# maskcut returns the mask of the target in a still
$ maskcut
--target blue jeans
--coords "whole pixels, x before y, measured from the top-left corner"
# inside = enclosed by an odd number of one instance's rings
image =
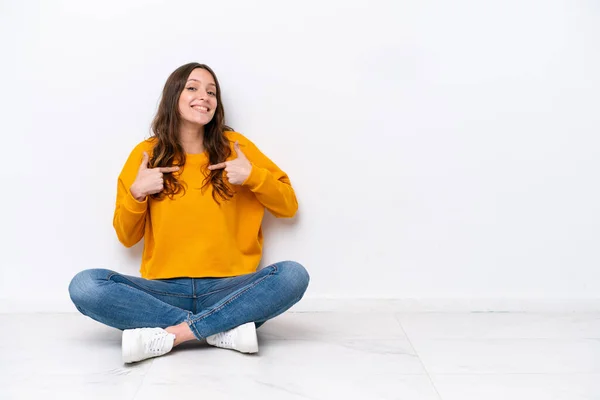
[[[105,269],[93,269],[85,270],[75,275],[69,286],[70,297],[79,311],[88,317],[107,325],[121,330],[146,327],[159,327],[164,328],[186,322],[198,340],[214,334],[228,330],[248,322],[255,322],[257,328],[266,321],[284,312],[301,299],[307,288],[310,278],[304,266],[292,261],[283,261],[264,268],[254,273],[232,277],[218,278],[182,278],[150,280],[138,277],[124,275]]]

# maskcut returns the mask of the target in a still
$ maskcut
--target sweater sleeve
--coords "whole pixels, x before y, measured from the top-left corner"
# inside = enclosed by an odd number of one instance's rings
[[[298,208],[298,204],[297,199],[289,178],[277,165],[266,156],[248,139],[240,135],[239,143],[242,150],[252,164],[252,169],[250,175],[243,184],[253,192],[262,205],[276,217],[281,218],[289,218],[294,216]]]
[[[131,247],[140,241],[144,234],[146,219],[148,212],[148,200],[147,198],[142,202],[137,201],[130,192],[130,188],[136,178],[142,158],[143,152],[146,146],[141,143],[132,151],[121,172],[118,178],[116,202],[113,221],[113,226],[120,242],[127,247]]]

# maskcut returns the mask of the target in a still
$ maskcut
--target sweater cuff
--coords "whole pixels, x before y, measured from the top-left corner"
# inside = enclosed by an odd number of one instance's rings
[[[252,167],[251,172],[247,179],[242,184],[243,186],[247,186],[250,190],[254,191],[258,189],[266,179],[268,172],[268,170],[258,167],[253,164]]]
[[[128,190],[124,200],[124,207],[133,213],[144,213],[147,209],[148,201],[148,197],[145,198],[144,201],[140,202],[135,199],[129,190]]]

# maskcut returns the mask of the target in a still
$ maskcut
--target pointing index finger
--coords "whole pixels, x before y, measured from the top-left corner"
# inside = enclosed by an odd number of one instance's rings
[[[179,167],[161,167],[157,168],[159,172],[163,173],[167,173],[174,172],[179,170]]]
[[[221,163],[216,164],[212,165],[209,165],[208,168],[210,170],[222,169],[227,167],[227,162],[223,162]]]

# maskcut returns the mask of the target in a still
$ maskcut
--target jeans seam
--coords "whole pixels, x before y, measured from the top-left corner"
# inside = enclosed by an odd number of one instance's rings
[[[191,318],[189,314],[187,320],[188,325],[198,340],[201,340],[202,338],[200,335]]]
[[[238,298],[249,290],[252,289],[260,283],[267,279],[269,277],[275,274],[278,270],[277,266],[273,265],[270,267],[274,270],[269,273],[269,274],[254,282],[249,286],[248,286],[243,290],[233,297],[229,299],[218,307],[213,309],[207,313],[196,319],[190,319],[190,323],[194,324],[208,317],[218,311],[222,309]],[[197,331],[194,326],[194,330]]]
[[[195,286],[195,282],[194,278],[191,278],[191,282],[192,300],[192,312],[196,313],[196,303]]]
[[[128,279],[123,275],[116,273],[112,272],[107,278],[107,280],[109,280],[114,276],[118,276],[122,278],[128,282],[133,286],[143,291],[151,292],[152,293],[162,295],[185,298],[192,298],[192,297],[188,295],[184,295],[175,293],[163,292],[145,288],[132,281]],[[116,282],[112,281],[115,283],[119,283],[120,282]]]

